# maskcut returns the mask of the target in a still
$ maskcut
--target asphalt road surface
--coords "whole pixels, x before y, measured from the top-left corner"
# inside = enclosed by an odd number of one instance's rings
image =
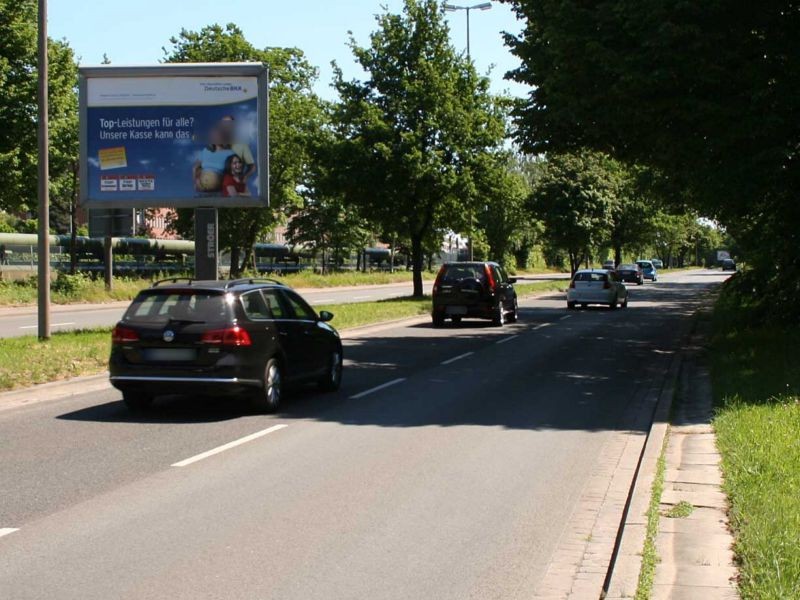
[[[0,410],[0,597],[5,599],[212,598],[329,600],[343,598],[396,599],[532,598],[572,517],[582,491],[613,434],[627,427],[630,405],[664,373],[694,311],[708,301],[707,293],[725,277],[718,272],[694,272],[665,276],[658,283],[632,289],[629,309],[566,311],[564,295],[523,302],[520,323],[498,328],[474,320],[436,330],[427,323],[386,327],[345,341],[345,380],[338,394],[296,391],[278,415],[251,415],[244,403],[206,398],[162,398],[145,417],[129,414],[114,390]]]
[[[117,323],[128,306],[129,302],[116,302],[108,304],[78,305],[53,305],[51,316],[51,327],[52,331],[98,327],[111,327]],[[333,288],[301,290],[303,296],[313,305],[366,302],[411,295],[411,283],[401,283],[341,289]],[[0,338],[37,334],[37,311],[35,307],[0,308]],[[525,281],[568,279],[567,274],[526,275]],[[425,293],[430,293],[433,282],[428,280],[424,284]]]

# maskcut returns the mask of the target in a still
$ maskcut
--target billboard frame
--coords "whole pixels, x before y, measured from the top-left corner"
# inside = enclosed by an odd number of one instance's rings
[[[169,207],[173,208],[224,207],[248,207],[269,208],[270,125],[269,120],[269,70],[265,64],[253,62],[243,63],[170,63],[142,66],[125,66],[107,65],[79,67],[79,202],[86,209]],[[144,196],[140,199],[101,200],[90,198],[89,190],[88,133],[88,104],[87,100],[88,80],[94,78],[130,78],[134,77],[255,77],[257,81],[258,149],[256,159],[260,195],[247,198],[239,197],[233,202],[228,198],[220,196],[189,198],[149,198]]]

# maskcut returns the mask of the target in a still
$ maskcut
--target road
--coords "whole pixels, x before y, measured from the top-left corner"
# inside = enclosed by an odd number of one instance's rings
[[[53,331],[98,327],[110,327],[117,323],[128,306],[129,302],[116,302],[107,304],[67,305],[53,305],[51,316],[51,327]],[[364,302],[407,296],[411,294],[411,283],[401,283],[359,287],[312,289],[300,290],[303,296],[313,305]],[[33,335],[37,332],[37,312],[35,307],[0,308],[0,338]],[[535,281],[559,279],[569,279],[567,274],[545,274],[525,276],[524,281]],[[430,293],[433,282],[428,280],[424,284],[425,294]]]
[[[570,532],[589,540],[594,529],[580,530],[592,479],[615,463],[616,439],[638,429],[631,417],[649,391],[661,381],[696,309],[708,301],[706,293],[725,278],[721,273],[700,271],[664,276],[658,283],[632,289],[629,309],[566,311],[563,295],[522,302],[520,323],[498,329],[477,321],[435,330],[426,322],[379,328],[345,340],[346,370],[342,390],[330,396],[302,390],[292,394],[282,412],[269,416],[249,414],[244,403],[196,398],[165,398],[144,417],[129,415],[113,389],[0,411],[0,591],[8,599],[205,598],[279,599],[532,598],[547,575],[564,567],[556,563]]]

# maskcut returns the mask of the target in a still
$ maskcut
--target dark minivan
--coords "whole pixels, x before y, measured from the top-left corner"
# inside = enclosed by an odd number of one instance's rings
[[[301,297],[288,287],[270,280],[246,279],[227,281],[203,281],[173,279],[159,282],[139,293],[113,331],[109,367],[111,384],[122,392],[124,401],[133,410],[148,408],[155,396],[167,394],[249,395],[255,407],[266,412],[276,411],[280,403],[285,383],[316,383],[324,391],[334,391],[340,386],[343,360],[342,345],[336,330],[327,323],[334,316],[324,311],[318,315]]]
[[[462,318],[479,318],[492,320],[495,325],[502,326],[506,321],[515,322],[518,317],[517,295],[513,285],[517,279],[509,277],[499,264],[492,262],[455,262],[442,264],[433,287],[433,299],[432,320],[435,327],[442,327],[447,317],[454,323],[459,323]]]

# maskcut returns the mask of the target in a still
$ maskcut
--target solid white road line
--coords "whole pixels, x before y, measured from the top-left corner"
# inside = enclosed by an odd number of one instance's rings
[[[51,327],[64,326],[71,325],[75,325],[75,322],[66,322],[62,323],[55,323],[51,324]],[[29,326],[21,326],[18,328],[23,329],[33,329],[38,327],[38,325],[31,325]]]
[[[368,395],[372,393],[376,392],[405,381],[405,378],[398,378],[385,383],[369,389],[349,397],[352,399],[358,399]]]
[[[468,352],[463,354],[462,354],[447,360],[441,362],[440,364],[443,365],[447,365],[467,357],[472,355],[475,353],[473,352]]]
[[[170,466],[177,467],[184,467],[209,457],[254,440],[289,426],[285,424],[279,424],[241,438],[194,456],[173,464]]]
[[[567,315],[560,317],[560,321],[561,319],[562,321],[567,319],[571,317],[573,315]]]
[[[328,298],[324,298],[326,299],[322,299],[314,300],[314,303],[319,304],[327,304],[334,303],[336,299]]]
[[[512,335],[512,336],[504,338],[494,343],[498,344],[502,344],[517,338],[520,336],[518,335]]]
[[[16,528],[0,528],[0,537],[2,537],[17,531],[20,529]]]
[[[552,323],[542,323],[532,328],[533,330],[537,330],[548,326],[552,325]]]
[[[353,296],[352,299],[356,300],[370,298],[374,296],[371,294],[369,295],[361,295]]]

